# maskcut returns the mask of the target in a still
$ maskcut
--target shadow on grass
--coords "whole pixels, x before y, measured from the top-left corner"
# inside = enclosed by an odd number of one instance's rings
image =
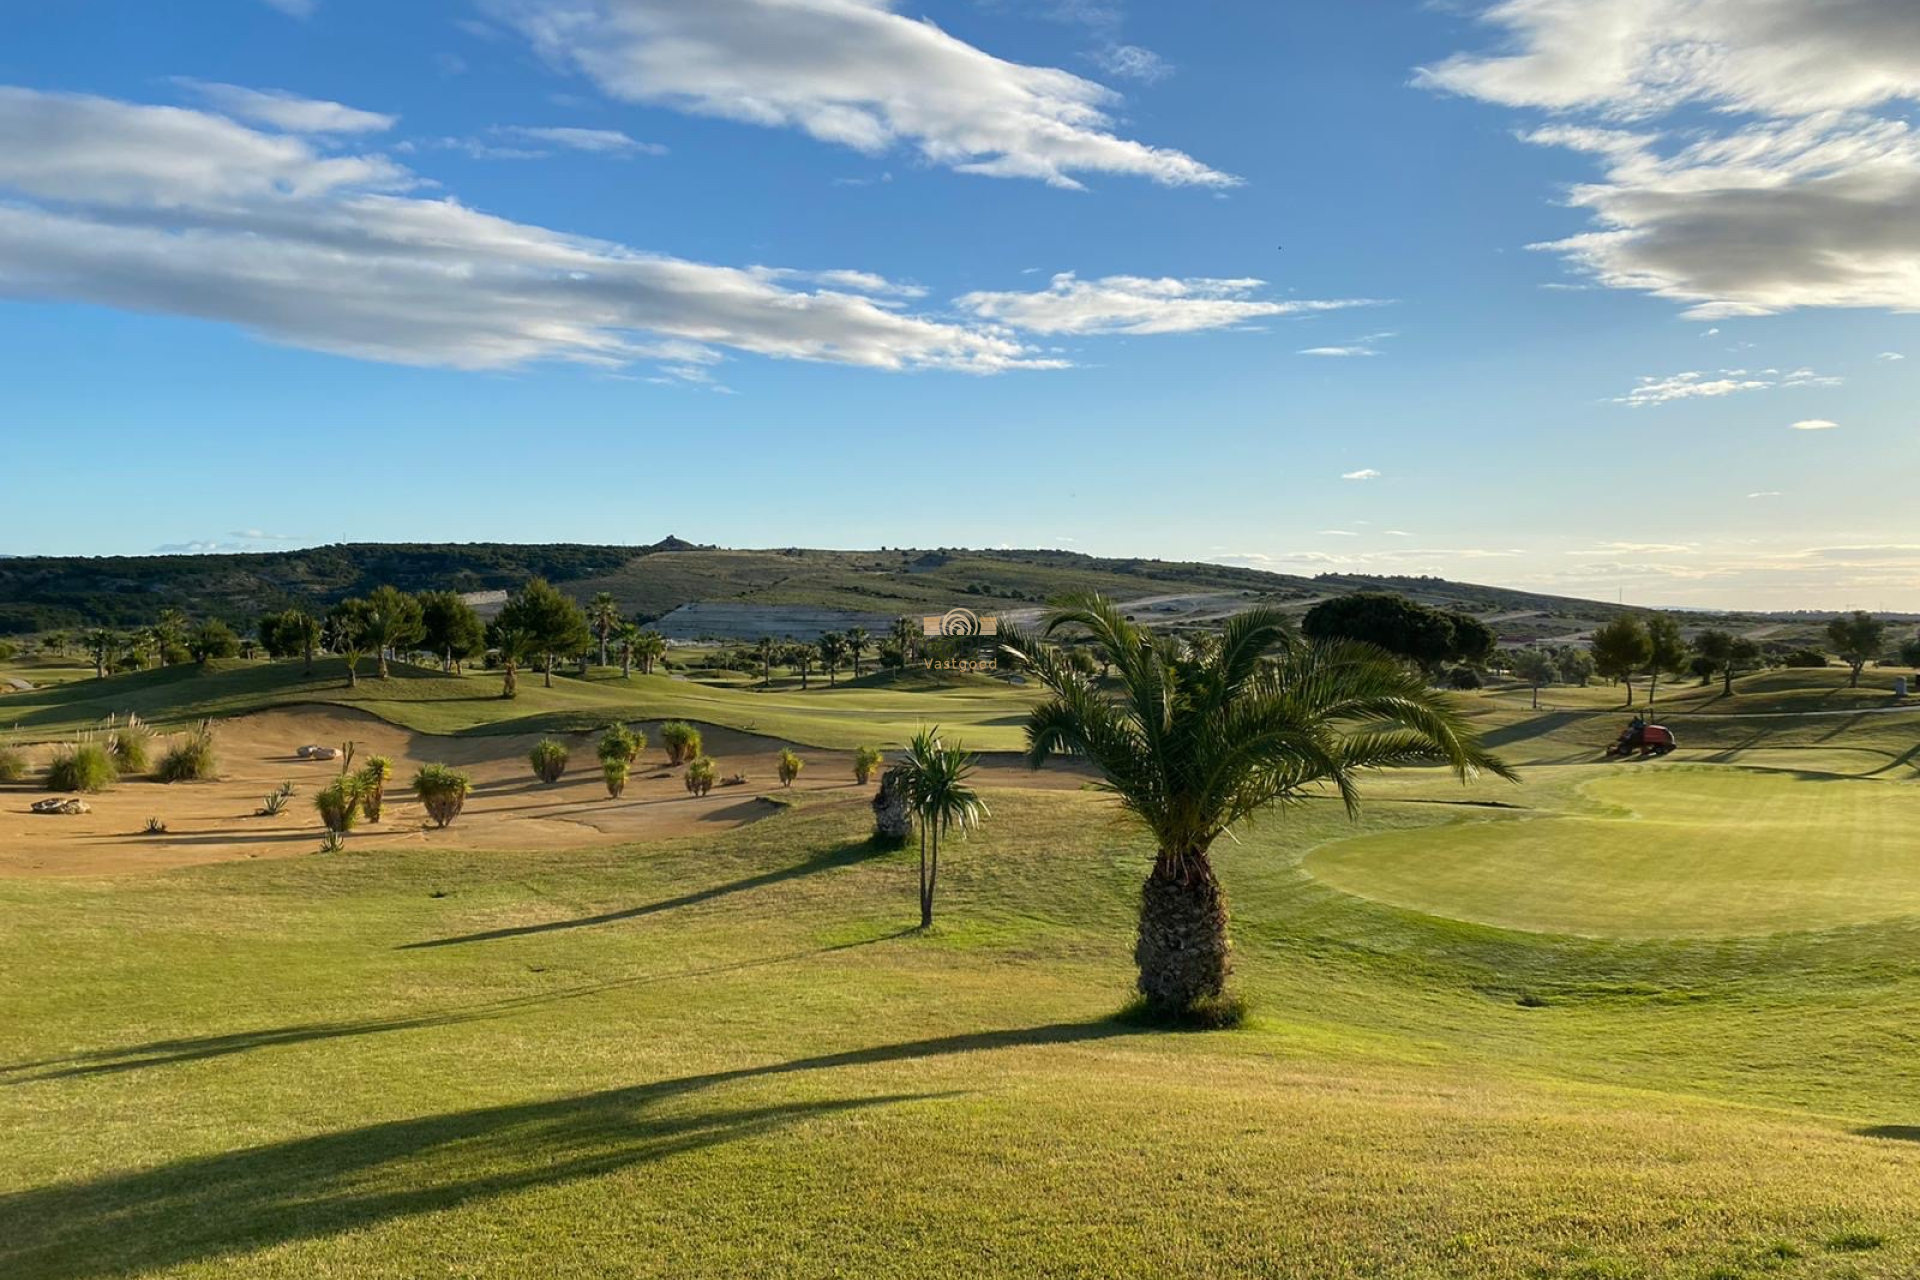
[[[413,950],[500,940],[613,923],[658,914],[781,883],[832,869],[851,866],[886,853],[868,840],[827,849],[793,865],[651,903],[587,916],[504,928],[404,944],[396,949]]]
[[[1856,1132],[1861,1136],[1885,1140],[1909,1142],[1920,1142],[1920,1125],[1883,1124],[1859,1128]]]
[[[567,1097],[409,1118],[184,1160],[144,1170],[0,1195],[0,1274],[71,1280],[149,1270],[367,1229],[382,1223],[531,1188],[556,1185],[727,1143],[763,1136],[809,1120],[873,1108],[954,1097],[953,1093],[882,1093],[725,1106],[703,1105],[700,1094],[725,1085],[842,1068],[915,1061],[977,1051],[1075,1043],[1131,1034],[1119,1023],[1102,1021],[970,1033],[876,1046]]]

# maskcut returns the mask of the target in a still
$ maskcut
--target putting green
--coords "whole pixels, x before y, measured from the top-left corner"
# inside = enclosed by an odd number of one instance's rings
[[[1464,821],[1436,830],[1396,831],[1335,843],[1310,853],[1305,865],[1317,879],[1344,892],[1444,917],[1530,931],[1611,937],[1728,936],[1823,928],[1920,914],[1920,788],[1896,783],[1650,764],[1626,766],[1579,789],[1598,811]]]

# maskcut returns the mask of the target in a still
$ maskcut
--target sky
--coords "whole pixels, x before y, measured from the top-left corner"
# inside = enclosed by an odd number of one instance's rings
[[[208,0],[189,6],[98,0],[13,7],[0,48],[0,554],[107,554],[275,549],[340,541],[650,542],[667,535],[730,546],[1031,546],[1319,572],[1419,573],[1632,603],[1695,607],[1919,609],[1920,11],[1910,0],[1374,0],[1177,5],[1131,0]]]

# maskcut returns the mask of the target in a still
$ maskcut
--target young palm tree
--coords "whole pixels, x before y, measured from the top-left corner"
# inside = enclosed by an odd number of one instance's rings
[[[821,636],[817,643],[822,665],[829,675],[830,686],[837,684],[837,671],[847,655],[847,640],[841,633],[829,632]]]
[[[647,630],[639,633],[635,641],[634,652],[641,665],[642,674],[651,675],[655,662],[663,658],[667,650],[666,638],[657,631]]]
[[[853,627],[845,634],[847,649],[852,661],[854,679],[858,680],[862,675],[861,665],[864,653],[871,646],[871,638],[868,631],[861,627]]]
[[[921,622],[911,617],[904,616],[897,618],[890,626],[890,636],[899,647],[903,669],[912,659],[916,640],[921,632]]]
[[[630,679],[633,661],[640,630],[635,624],[623,620],[614,628],[613,635],[619,646],[623,679]]]
[[[815,654],[813,647],[804,643],[795,643],[786,650],[787,664],[797,670],[801,676],[803,692],[808,688],[808,678],[814,662]]]
[[[158,656],[158,667],[165,668],[168,664],[168,649],[176,649],[184,643],[187,627],[186,617],[177,609],[169,608],[161,611],[153,630]]]
[[[771,688],[771,667],[775,658],[780,654],[780,647],[771,637],[763,636],[759,641],[754,652],[763,666],[763,687]]]
[[[1366,768],[1443,763],[1464,779],[1482,770],[1511,779],[1512,771],[1482,747],[1459,714],[1416,673],[1373,646],[1341,641],[1308,642],[1296,637],[1277,610],[1257,609],[1235,616],[1202,656],[1136,626],[1100,595],[1070,596],[1046,621],[1046,634],[1075,627],[1091,634],[1119,673],[1120,694],[1109,699],[1073,667],[1060,650],[1010,628],[1003,645],[1053,696],[1029,715],[1027,760],[1036,769],[1057,752],[1087,757],[1103,775],[1102,785],[1155,837],[1157,855],[1142,891],[1135,955],[1139,990],[1155,1012],[1187,1016],[1221,996],[1230,973],[1227,902],[1209,857],[1210,846],[1233,826],[1269,805],[1296,800],[1321,784],[1333,788],[1352,813],[1359,803],[1357,775]]]
[[[608,651],[610,638],[623,621],[618,605],[610,593],[603,591],[595,594],[587,608],[588,619],[598,638],[598,665],[605,668],[608,664]]]
[[[908,804],[915,816],[920,836],[920,888],[921,928],[932,926],[941,837],[952,828],[967,830],[978,827],[990,813],[984,802],[967,783],[977,759],[958,745],[944,745],[936,728],[920,730],[912,739],[900,767]]]

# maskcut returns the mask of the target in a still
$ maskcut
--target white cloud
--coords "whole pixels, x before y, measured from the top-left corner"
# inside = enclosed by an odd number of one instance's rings
[[[1378,344],[1397,336],[1395,332],[1381,332],[1365,335],[1341,345],[1323,345],[1300,350],[1297,354],[1318,357],[1341,358],[1373,357],[1382,354]]]
[[[1325,529],[1319,531],[1319,536],[1350,537],[1357,537],[1360,535],[1354,531],[1338,529]]]
[[[1091,56],[1096,65],[1111,75],[1151,84],[1160,82],[1173,74],[1173,67],[1158,55],[1150,50],[1132,44],[1111,44],[1095,51]]]
[[[1750,492],[1745,496],[1749,499],[1766,499],[1775,498],[1783,496],[1781,491],[1760,491]]]
[[[258,90],[230,84],[200,81],[182,77],[175,80],[221,113],[293,133],[311,134],[384,132],[396,124],[397,116],[356,109],[336,102],[312,99],[277,90]]]
[[[1753,371],[1743,369],[1721,370],[1711,374],[1699,371],[1688,371],[1663,377],[1642,376],[1627,395],[1615,398],[1614,402],[1641,408],[1686,399],[1720,397],[1743,392],[1789,388],[1839,386],[1843,379],[1819,374],[1811,369],[1801,368],[1784,373],[1776,369]]]
[[[974,292],[957,299],[958,306],[976,316],[1039,334],[1159,334],[1234,327],[1265,317],[1307,314],[1370,304],[1370,299],[1272,301],[1251,296],[1266,283],[1258,279],[1162,278],[1115,276],[1083,281],[1069,271],[1054,276],[1048,288],[1033,292]]]
[[[1880,353],[1876,358],[1883,361],[1897,361],[1904,360],[1905,356],[1901,353],[1888,351]]]
[[[1342,474],[1341,479],[1349,481],[1369,481],[1380,477],[1382,473],[1374,468],[1364,468]]]
[[[1507,52],[1457,56],[1420,71],[1417,81],[1435,89],[1556,113],[1560,122],[1525,135],[1536,143],[1573,147],[1599,157],[1604,180],[1573,187],[1569,203],[1592,212],[1597,229],[1541,246],[1565,254],[1602,284],[1683,301],[1696,318],[1769,314],[1806,306],[1920,310],[1920,140],[1900,113],[1900,104],[1920,101],[1920,30],[1910,0],[1854,0],[1828,5],[1796,0],[1501,0],[1483,15],[1510,38]],[[1683,125],[1665,135],[1642,124],[1685,109]]]
[[[1792,423],[1792,429],[1800,431],[1821,431],[1835,429],[1840,425],[1834,421],[1823,419],[1807,419]]]
[[[1004,331],[906,313],[894,302],[860,294],[858,275],[836,275],[832,287],[792,288],[768,271],[695,262],[489,216],[454,201],[406,195],[415,178],[384,157],[322,154],[297,138],[263,134],[210,113],[0,87],[0,296],[74,301],[234,324],[273,341],[361,358],[462,368],[502,368],[546,359],[612,366],[645,359],[698,369],[722,359],[722,350],[889,369],[941,368],[981,372],[1059,365]]]
[[[500,135],[587,152],[618,155],[644,154],[657,156],[667,154],[667,148],[659,144],[637,141],[621,131],[595,128],[563,127],[499,126],[493,131]]]
[[[1118,135],[1114,115],[1122,100],[1112,90],[1064,70],[1005,61],[948,34],[932,23],[896,13],[886,0],[486,0],[495,17],[523,33],[553,64],[579,69],[612,97],[768,127],[796,128],[819,140],[878,155],[898,146],[913,146],[928,162],[968,173],[1039,179],[1058,187],[1078,188],[1077,173],[1140,175],[1167,185],[1232,186],[1239,180],[1174,149],[1155,147]]]

